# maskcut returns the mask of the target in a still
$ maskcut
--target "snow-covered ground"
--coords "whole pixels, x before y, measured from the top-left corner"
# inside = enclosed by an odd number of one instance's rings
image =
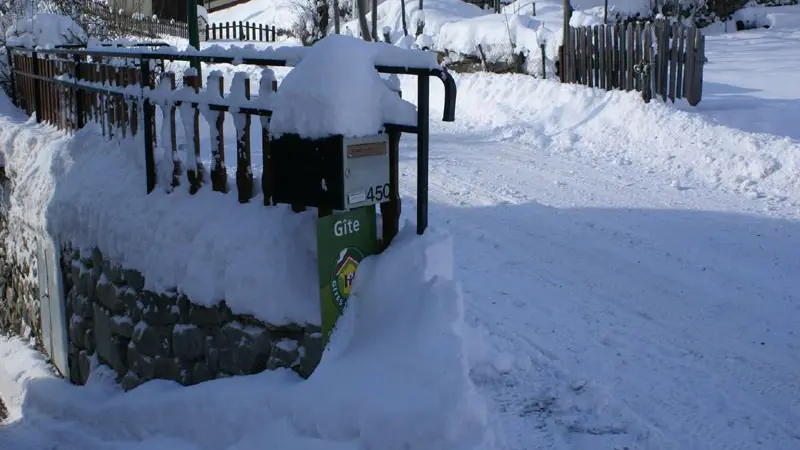
[[[99,375],[88,389],[74,388],[47,375],[43,361],[16,340],[0,340],[0,395],[10,410],[10,424],[0,430],[0,448],[251,449],[276,441],[279,448],[394,448],[404,438],[416,444],[444,429],[471,443],[475,437],[463,431],[486,420],[497,449],[791,449],[800,447],[800,278],[800,136],[798,129],[800,90],[794,80],[800,71],[800,29],[788,26],[709,36],[703,101],[698,107],[643,104],[636,94],[594,90],[521,76],[480,74],[458,76],[459,96],[457,123],[432,123],[431,162],[431,223],[451,234],[452,242],[437,233],[421,240],[405,237],[384,264],[406,270],[404,280],[429,276],[402,262],[426,249],[436,273],[461,283],[466,327],[456,326],[446,345],[422,345],[445,324],[458,324],[460,297],[455,284],[433,285],[419,294],[393,284],[388,268],[377,263],[369,277],[385,292],[398,292],[370,310],[358,309],[349,316],[355,332],[340,334],[349,346],[332,349],[318,382],[303,383],[281,372],[217,381],[183,389],[155,381],[123,395]],[[404,139],[401,164],[404,211],[412,219],[416,173],[413,135]],[[441,116],[441,87],[432,83],[432,118]],[[415,99],[413,79],[403,79],[404,98]],[[373,328],[369,319],[390,319],[385,330]],[[439,359],[446,378],[439,379],[430,361]],[[449,300],[431,306],[419,299],[433,297]],[[444,422],[442,412],[453,412],[452,422]],[[454,358],[462,345],[465,358]]]

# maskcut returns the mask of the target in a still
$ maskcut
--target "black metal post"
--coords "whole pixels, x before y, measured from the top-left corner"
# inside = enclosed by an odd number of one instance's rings
[[[40,89],[41,87],[41,82],[38,76],[40,75],[39,61],[37,52],[33,51],[32,54],[33,61],[34,83],[34,109],[36,116],[37,124],[42,122],[42,102]]]
[[[418,174],[417,187],[417,234],[423,234],[428,225],[428,185],[429,179],[428,175],[429,163],[429,100],[430,80],[428,75],[418,75],[418,105],[417,126],[418,130],[417,139],[417,170]]]
[[[143,103],[143,126],[144,136],[145,158],[147,193],[151,193],[155,188],[156,182],[156,173],[154,151],[153,133],[154,129],[154,112],[149,98],[145,95]],[[151,88],[150,59],[141,58],[140,62],[141,80],[141,85],[143,92],[145,88]]]

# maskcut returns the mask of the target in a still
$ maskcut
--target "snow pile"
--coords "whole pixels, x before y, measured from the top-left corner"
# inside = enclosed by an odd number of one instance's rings
[[[7,45],[29,47],[42,46],[47,47],[56,45],[87,41],[88,39],[83,29],[69,17],[56,14],[44,13],[39,13],[31,17],[20,20],[6,30]]]
[[[795,30],[800,29],[800,7],[796,6],[779,6],[771,7],[755,6],[741,9],[734,13],[732,22],[741,21],[753,27],[767,27],[771,29],[776,29]]]
[[[56,421],[70,421],[71,438],[89,448],[127,450],[148,443],[148,448],[215,449],[251,449],[267,444],[282,449],[464,450],[490,448],[493,438],[487,430],[485,406],[469,379],[462,296],[459,285],[453,281],[452,239],[434,230],[419,238],[408,225],[386,253],[364,260],[346,311],[318,370],[305,382],[289,371],[265,372],[258,375],[217,380],[185,388],[167,381],[151,381],[126,394],[110,384],[100,367],[84,390],[49,376],[42,360],[18,340],[0,338],[0,355],[6,363],[0,369],[0,393],[21,425],[12,424],[5,436],[13,448],[34,448]]]
[[[0,141],[4,142],[7,167],[15,184],[9,216],[38,230],[47,230],[55,237],[79,247],[99,247],[106,257],[126,267],[142,271],[146,278],[146,287],[157,292],[175,286],[198,304],[213,305],[223,298],[236,313],[253,315],[275,325],[290,323],[319,323],[314,213],[295,214],[285,207],[265,208],[260,197],[245,205],[238,204],[236,195],[224,195],[205,189],[191,197],[185,184],[170,195],[165,192],[166,181],[150,195],[146,195],[143,144],[140,139],[109,143],[104,141],[99,128],[92,124],[70,137],[52,128],[38,126],[15,109],[4,95],[0,101]],[[172,174],[170,154],[160,150],[156,155],[159,174]]]
[[[337,134],[348,136],[364,136],[379,133],[385,123],[406,124],[416,124],[416,113],[413,105],[401,99],[387,87],[375,69],[381,49],[395,49],[400,56],[406,54],[413,55],[420,53],[391,47],[387,44],[376,44],[345,36],[331,35],[315,44],[298,65],[286,76],[274,98],[274,110],[270,130],[276,137],[283,134],[294,133],[311,138],[319,138]],[[319,83],[319,74],[327,74],[327,83]],[[401,59],[394,64],[404,64]]]

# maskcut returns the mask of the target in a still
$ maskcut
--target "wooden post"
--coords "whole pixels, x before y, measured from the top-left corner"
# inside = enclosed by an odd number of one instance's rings
[[[42,104],[41,81],[37,78],[33,78],[34,102],[34,109],[36,116],[37,123],[41,123],[43,119],[42,114]],[[40,66],[38,57],[38,53],[34,51],[32,54],[33,75],[37,76],[41,74]]]
[[[224,147],[224,128],[225,112],[220,111],[217,116],[215,125],[217,142],[211,142],[212,164],[211,175],[212,191],[227,193],[227,177]],[[207,85],[209,90],[215,89],[215,85],[221,100],[224,95],[224,79],[222,73],[218,71],[209,73]]]
[[[624,68],[625,76],[625,90],[630,91],[634,89],[634,72],[633,68],[635,64],[634,58],[635,40],[634,41],[633,25],[629,22],[626,28],[626,45],[625,70]]]
[[[684,84],[685,56],[685,43],[686,35],[684,26],[680,25],[678,28],[678,43],[676,77],[676,98],[680,99],[684,97]]]
[[[269,130],[270,117],[260,117],[262,128],[262,180],[263,201],[265,206],[273,205],[271,193],[272,188],[271,171],[271,154]],[[266,98],[277,91],[277,80],[274,73],[271,69],[263,69],[261,76],[259,94],[259,98]]]
[[[149,98],[145,97],[143,104],[144,127],[145,160],[147,191],[148,194],[154,190],[156,185],[156,171],[154,151],[153,131],[155,119],[155,115]],[[150,64],[150,60],[142,58],[140,63],[141,83],[142,89],[151,88]]]
[[[139,115],[138,113],[139,107],[137,102],[133,102],[131,105],[131,118],[130,122],[131,128],[131,132],[132,136],[136,137],[138,130],[138,119]],[[136,67],[129,67],[128,70],[128,81],[131,85],[135,85],[139,84],[139,78]]]
[[[192,107],[193,133],[192,146],[188,151],[192,151],[194,154],[195,165],[187,167],[187,175],[190,185],[190,193],[193,195],[199,191],[203,181],[203,168],[200,159],[199,114],[199,110]],[[198,93],[200,89],[201,80],[196,69],[190,68],[184,76],[184,84],[189,87],[193,88],[194,92]]]
[[[705,36],[697,30],[695,34],[696,51],[694,56],[695,62],[692,77],[692,88],[691,97],[687,97],[687,99],[692,106],[696,106],[702,100],[703,76],[703,69],[705,57]]]
[[[643,67],[644,71],[642,77],[642,98],[648,104],[652,98],[652,88],[651,77],[653,74],[653,67],[650,65],[652,60],[652,32],[651,23],[646,23],[644,30],[644,42]]]
[[[247,203],[253,197],[253,179],[251,163],[251,145],[250,134],[251,118],[250,114],[238,113],[242,116],[236,121],[237,131],[237,169],[236,173],[238,197],[240,203]],[[249,101],[251,96],[250,87],[250,78],[238,72],[234,77],[234,84],[238,78],[243,84],[244,96]]]
[[[669,75],[668,98],[674,103],[676,98],[677,74],[678,45],[679,37],[678,39],[679,23],[673,23],[671,30],[670,61]]]

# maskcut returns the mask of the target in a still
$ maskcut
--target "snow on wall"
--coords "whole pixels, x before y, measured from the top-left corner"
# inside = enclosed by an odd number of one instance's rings
[[[168,195],[161,189],[146,195],[142,141],[104,142],[99,129],[91,125],[70,137],[51,127],[37,125],[12,106],[4,95],[0,100],[0,139],[6,143],[7,170],[13,171],[17,187],[10,199],[9,218],[51,235],[78,248],[100,248],[109,260],[128,268],[140,269],[146,277],[145,288],[159,293],[174,287],[200,305],[213,306],[223,298],[235,313],[252,315],[271,324],[319,324],[319,318],[313,213],[295,214],[283,207],[265,208],[260,200],[241,206],[234,196],[217,194],[205,189],[193,197],[183,190]],[[156,161],[164,161],[163,155],[157,155]]]
[[[453,240],[434,229],[418,238],[412,226],[406,226],[387,253],[365,259],[362,268],[367,276],[357,277],[349,306],[317,372],[304,381],[284,369],[256,375],[215,380],[180,390],[173,382],[152,381],[124,394],[110,382],[111,374],[103,366],[93,372],[84,390],[54,380],[40,359],[19,340],[0,338],[0,358],[14,364],[0,365],[0,396],[7,405],[12,420],[20,415],[24,403],[26,425],[35,430],[41,420],[50,422],[68,420],[86,448],[129,448],[126,443],[135,442],[134,448],[176,448],[253,449],[267,444],[282,449],[478,450],[492,448],[493,436],[488,429],[486,407],[468,376],[472,363],[467,358],[462,294],[459,284],[453,280]],[[42,448],[41,434],[8,433],[12,448]]]

